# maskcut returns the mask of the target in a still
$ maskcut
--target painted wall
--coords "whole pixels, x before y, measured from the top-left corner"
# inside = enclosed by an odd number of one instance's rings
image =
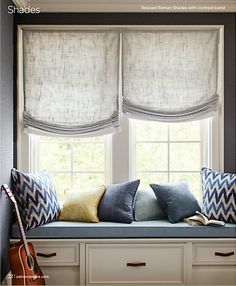
[[[8,5],[12,4],[10,0],[0,0],[1,26],[0,25],[1,50],[0,62],[1,72],[0,84],[1,88],[0,101],[0,186],[4,183],[10,183],[10,171],[13,166],[13,16],[7,13],[7,9]],[[10,211],[10,206],[4,195],[0,194],[0,224],[1,246],[0,252],[1,256],[1,281],[7,273],[8,269],[7,257],[8,247],[9,229],[11,212]]]
[[[235,71],[235,23],[236,13],[197,13],[199,14],[186,13],[172,14],[164,13],[159,14],[155,13],[124,13],[126,14],[118,13],[52,13],[42,13],[37,15],[16,15],[15,20],[15,34],[16,32],[16,24],[59,24],[70,25],[89,24],[94,25],[98,24],[111,25],[160,25],[224,25],[225,38],[224,75],[224,88],[225,92],[224,107],[224,168],[226,172],[236,172],[236,110],[235,87],[235,80],[236,76]],[[16,163],[16,148],[14,158]],[[15,95],[15,104],[16,102],[16,93]]]

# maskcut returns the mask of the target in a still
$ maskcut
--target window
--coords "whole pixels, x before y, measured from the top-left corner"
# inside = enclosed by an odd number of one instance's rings
[[[108,142],[110,136],[103,136],[87,138],[65,138],[57,137],[33,136],[33,142],[35,152],[31,156],[35,162],[37,171],[47,170],[51,175],[60,200],[63,200],[65,190],[70,188],[83,189],[104,184],[107,180],[106,171]]]
[[[136,55],[132,53],[133,59],[125,68],[126,59],[130,58],[129,52],[134,50],[129,48],[130,41],[126,41],[127,51],[118,55],[121,62],[114,64],[114,71],[117,76],[115,83],[119,77],[119,83],[111,86],[119,87],[116,95],[118,99],[111,99],[116,109],[110,111],[119,121],[121,130],[111,135],[105,135],[98,137],[65,138],[42,136],[42,129],[38,129],[38,135],[30,135],[23,132],[23,122],[28,120],[27,112],[22,116],[24,112],[24,87],[23,76],[24,72],[23,63],[22,40],[19,36],[18,63],[18,79],[19,85],[18,112],[19,116],[18,125],[18,150],[17,154],[18,168],[24,171],[36,172],[46,169],[52,174],[60,199],[63,198],[65,189],[72,188],[79,189],[101,184],[116,183],[136,178],[141,178],[141,187],[147,188],[150,183],[155,183],[173,182],[182,179],[187,179],[194,194],[200,199],[200,167],[206,166],[221,170],[223,169],[223,107],[223,28],[218,26],[211,26],[209,30],[220,30],[220,37],[217,61],[213,61],[217,67],[212,86],[217,87],[216,95],[220,95],[220,103],[216,117],[212,120],[206,119],[184,123],[159,123],[155,121],[143,121],[139,119],[157,119],[147,115],[153,115],[152,106],[156,105],[159,119],[166,119],[164,114],[157,109],[162,102],[154,102],[147,100],[146,92],[151,96],[156,90],[164,94],[163,90],[153,85],[153,89],[144,86],[136,76],[137,72],[132,62],[136,60]],[[108,29],[123,32],[127,39],[134,34],[136,40],[136,33],[131,33],[121,26],[112,26]],[[132,117],[138,116],[139,120],[129,119],[121,114],[121,103],[119,106],[119,112],[112,112],[118,108],[118,102],[122,103],[123,110]],[[116,127],[116,120],[111,116],[111,125]],[[138,88],[139,98],[136,97],[133,87]],[[125,90],[129,92],[127,98],[121,98]],[[169,25],[155,28],[169,30]],[[154,27],[137,27],[145,31]],[[122,43],[117,40],[117,47],[123,48]],[[28,81],[31,82],[32,75],[28,72]],[[192,120],[198,120],[197,111]],[[129,68],[135,69],[132,73],[128,74]],[[142,54],[145,49],[139,49],[137,52]],[[144,102],[139,111],[141,98]],[[128,75],[134,80],[131,86],[129,85],[131,81]],[[170,27],[176,30],[184,27]],[[102,111],[107,109],[102,103]],[[94,29],[94,27],[88,27],[84,30]],[[106,28],[97,26],[97,30]],[[125,44],[125,38],[119,37]],[[142,63],[139,72],[143,72]],[[150,80],[145,83],[153,82],[152,76]],[[180,82],[174,78],[173,83]],[[186,103],[189,98],[181,100]],[[194,89],[191,85],[187,84],[190,89]],[[204,115],[205,109],[198,106],[202,110]],[[91,131],[98,130],[100,125]],[[170,87],[171,91],[175,91],[174,87]],[[103,88],[98,90],[103,94]],[[176,100],[182,106],[182,101]],[[68,135],[73,136],[68,130]],[[189,30],[194,29],[190,25]],[[71,28],[67,29],[79,29],[75,27]],[[215,95],[215,91],[209,95]],[[200,30],[205,28],[201,25]],[[173,73],[179,76],[178,72]],[[92,101],[91,105],[96,106]],[[165,76],[165,80],[170,77]],[[82,31],[83,27],[78,28]],[[210,106],[214,109],[215,105]],[[26,30],[30,28],[22,28]],[[175,103],[171,105],[175,107]]]
[[[156,183],[175,182],[182,179],[186,179],[192,192],[200,199],[200,169],[203,164],[202,151],[204,138],[203,137],[202,129],[206,124],[205,120],[201,121],[196,121],[185,123],[162,123],[147,121],[132,120],[131,124],[132,144],[132,153],[133,177],[137,177],[141,179],[141,187],[148,188],[150,183]]]
[[[150,183],[158,183],[175,182],[182,179],[187,179],[190,189],[200,201],[201,197],[200,186],[200,168],[203,166],[212,166],[211,154],[215,151],[215,145],[211,145],[212,137],[216,139],[216,134],[212,131],[216,120],[205,119],[205,120],[182,123],[164,123],[149,121],[145,121],[123,118],[122,131],[112,136],[110,135],[84,138],[54,137],[50,137],[30,135],[32,148],[29,157],[32,162],[30,171],[37,171],[48,170],[52,175],[60,201],[64,198],[65,190],[71,188],[84,189],[98,185],[138,178],[141,179],[140,188],[148,188]]]

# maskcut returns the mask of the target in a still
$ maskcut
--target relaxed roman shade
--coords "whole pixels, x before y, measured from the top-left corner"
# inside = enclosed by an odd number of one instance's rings
[[[123,68],[123,111],[131,116],[139,118],[171,122],[193,120],[211,116],[212,112],[216,110],[218,103],[217,87],[218,47],[218,32],[215,30],[190,30],[168,31],[127,31],[123,33],[123,58],[122,62]]]
[[[25,127],[32,130],[40,130],[51,134],[72,135],[77,135],[95,133],[105,133],[117,126],[119,109],[118,91],[119,55],[120,37],[119,32],[111,31],[78,31],[74,30],[66,31],[57,30],[51,31],[43,30],[39,31],[35,30],[24,30],[23,34],[24,108],[23,119]]]

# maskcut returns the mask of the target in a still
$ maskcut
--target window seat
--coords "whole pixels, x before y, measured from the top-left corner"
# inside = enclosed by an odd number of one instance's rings
[[[227,224],[223,227],[197,226],[191,226],[185,223],[181,222],[174,224],[172,224],[166,220],[156,220],[152,221],[134,222],[130,224],[107,222],[92,223],[72,222],[68,222],[56,221],[30,230],[26,232],[27,238],[34,239],[55,239],[86,238],[232,238],[236,237],[236,224]],[[20,235],[17,223],[12,226],[11,239],[20,238]]]

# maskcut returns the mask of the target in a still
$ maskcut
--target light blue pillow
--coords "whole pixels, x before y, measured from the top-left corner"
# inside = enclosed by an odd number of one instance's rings
[[[223,221],[231,223],[236,223],[236,174],[225,173],[217,172],[207,168],[202,168],[201,172],[202,182],[202,187],[203,203],[202,212],[210,219],[214,219]]]
[[[51,181],[51,177],[48,172],[44,172],[35,174],[25,173],[19,171],[13,168],[11,173],[13,182],[13,191],[15,195],[21,215],[22,220],[24,225],[26,229],[31,229],[50,222],[56,220],[60,212],[60,208],[59,204],[54,187]]]
[[[108,185],[104,194],[100,202],[98,209],[98,215],[100,221],[109,221],[114,222],[129,223],[133,222],[134,218],[133,210],[134,202],[135,195],[139,185],[140,180],[136,180],[132,181],[119,184],[114,184]]]
[[[196,199],[189,189],[188,184],[186,180],[182,180],[176,183],[156,184],[150,184],[156,196],[160,203],[161,208],[165,212],[168,217],[168,219],[171,223],[175,223],[185,218],[195,214],[196,211],[201,211],[200,207]]]
[[[135,220],[138,221],[157,220],[161,219],[166,218],[165,214],[162,210],[158,201],[152,189],[138,189],[135,199],[134,210]]]

